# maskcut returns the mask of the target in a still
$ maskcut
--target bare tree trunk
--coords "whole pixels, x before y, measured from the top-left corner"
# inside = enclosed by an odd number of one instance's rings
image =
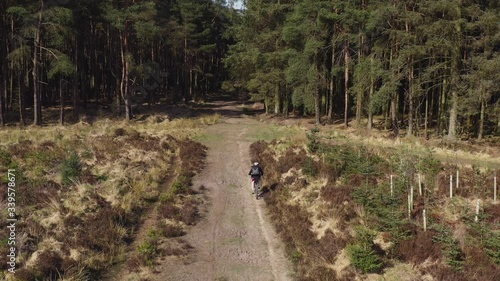
[[[396,96],[395,93],[391,99],[390,105],[391,117],[391,123],[393,131],[396,137],[400,136],[399,135],[399,125],[397,120],[396,103]]]
[[[414,72],[413,61],[414,60],[410,59],[410,65],[408,78],[409,80],[409,98],[408,96],[409,102],[408,123],[408,131],[407,136],[409,136],[413,135],[413,106],[414,86]]]
[[[368,118],[367,129],[370,130],[372,129],[373,117],[372,107],[371,104],[371,100],[374,93],[374,89],[375,85],[374,77],[371,77],[371,80],[369,93],[367,102],[368,106]]]
[[[335,77],[333,68],[335,64],[335,52],[334,48],[333,39],[332,40],[332,52],[331,61],[332,67],[330,75],[329,99],[328,106],[328,110],[327,119],[330,123],[331,122],[333,118],[333,106],[335,90]]]
[[[4,103],[2,95],[0,95],[0,126],[4,126],[5,125],[4,114]],[[2,79],[2,81],[0,81],[0,93],[4,93],[5,87],[6,87],[5,83],[5,79]],[[6,76],[6,73],[1,74],[5,76]]]
[[[460,78],[461,44],[460,42],[455,42],[451,53],[452,55],[451,60],[451,89],[452,87],[451,96],[451,104],[449,125],[448,136],[449,139],[456,139],[457,129],[458,107],[458,85]],[[460,24],[456,23],[455,30],[457,34],[461,34],[461,28]],[[459,13],[458,17],[461,17],[460,8],[456,8]]]
[[[348,93],[349,87],[349,42],[347,41],[346,40],[344,48],[345,58],[344,56],[345,62],[345,100],[344,119],[344,125],[346,129],[348,126],[348,113],[349,103],[348,105],[349,97]]]
[[[289,97],[288,92],[289,90],[286,84],[285,85],[283,88],[284,88],[284,92],[283,97],[284,95],[283,102],[283,106],[282,111],[284,116],[287,117],[289,113]]]
[[[127,24],[125,24],[125,30],[120,34],[121,48],[121,58],[122,68],[120,88],[121,97],[123,98],[125,107],[125,117],[127,121],[132,120],[132,110],[130,101],[129,84],[129,64],[128,60],[126,56],[128,52],[127,43],[128,45],[127,39],[128,41],[127,34]]]
[[[60,79],[59,84],[59,89],[60,107],[60,116],[59,121],[60,125],[64,125],[64,101],[63,88],[63,84],[62,79]]]
[[[19,92],[18,90],[19,108],[19,120],[20,126],[24,126],[25,124],[24,115],[25,117],[24,107],[25,101],[24,103],[25,83],[25,79],[26,79],[28,75],[23,75],[22,70],[18,73]],[[23,65],[22,69],[24,68],[24,62]]]
[[[281,86],[278,82],[278,84],[276,87],[274,101],[274,113],[276,114],[280,114],[281,102]]]
[[[37,28],[35,32],[33,63],[32,75],[33,79],[33,86],[34,90],[33,94],[34,100],[34,120],[33,125],[41,125],[42,120],[41,109],[41,95],[39,86],[38,82],[39,78],[39,71],[38,64],[40,60],[40,56],[41,48],[40,44],[41,38],[41,32],[42,16],[44,9],[44,1],[40,1],[41,9],[39,13],[38,20]]]
[[[321,124],[321,94],[318,86],[316,86],[315,95],[314,94],[315,108],[315,122],[317,125]]]
[[[480,117],[479,131],[478,136],[478,140],[482,140],[483,136],[484,129],[484,125],[485,109],[485,103],[484,99],[481,98],[481,102]]]
[[[437,128],[436,132],[438,136],[441,136],[441,134],[443,127],[445,119],[444,117],[444,113],[446,102],[447,81],[446,77],[443,81],[441,89],[441,93],[439,93],[438,99],[438,103],[437,124]]]
[[[424,136],[427,140],[428,136],[428,131],[429,113],[429,96],[426,96],[425,109],[424,126]]]

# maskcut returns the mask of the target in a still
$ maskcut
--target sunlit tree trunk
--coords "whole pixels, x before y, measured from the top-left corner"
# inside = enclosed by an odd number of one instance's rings
[[[350,61],[349,54],[349,40],[345,42],[344,50],[345,56],[344,54],[345,68],[345,98],[344,119],[344,127],[347,128],[348,126],[348,118],[349,98],[349,59]]]
[[[35,33],[34,44],[33,53],[34,51],[33,58],[33,67],[32,71],[33,85],[34,90],[33,94],[34,100],[34,107],[33,105],[34,113],[34,120],[33,125],[41,125],[42,120],[41,109],[41,96],[40,89],[38,81],[39,81],[39,69],[38,65],[40,60],[41,44],[41,34],[42,16],[44,8],[44,1],[40,1],[41,9],[39,13],[37,27]]]

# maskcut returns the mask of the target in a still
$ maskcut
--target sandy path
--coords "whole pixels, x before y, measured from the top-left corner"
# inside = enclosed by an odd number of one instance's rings
[[[248,118],[227,118],[220,124],[210,126],[206,132],[207,140],[201,142],[209,147],[205,170],[195,177],[194,186],[197,187],[203,184],[207,189],[208,202],[205,207],[204,218],[188,232],[184,239],[194,247],[194,251],[186,258],[171,257],[166,259],[156,268],[160,272],[153,280],[187,280],[191,281],[200,280],[260,280],[264,281],[275,280],[293,280],[291,265],[285,257],[283,247],[267,216],[263,200],[256,200],[251,194],[247,173],[250,167],[249,146],[252,142],[249,138],[263,124]]]

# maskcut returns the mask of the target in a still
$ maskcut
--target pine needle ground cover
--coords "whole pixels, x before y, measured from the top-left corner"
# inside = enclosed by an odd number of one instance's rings
[[[298,280],[353,280],[358,277],[391,280],[493,280],[500,275],[500,264],[498,259],[500,230],[498,219],[498,205],[493,202],[493,177],[499,174],[500,170],[467,166],[459,167],[439,161],[431,149],[417,149],[403,145],[387,149],[353,144],[343,139],[330,139],[327,144],[319,135],[317,130],[311,130],[306,144],[297,144],[290,140],[260,141],[251,145],[252,157],[259,160],[266,172],[265,199],[273,221],[285,244],[288,255],[295,267]],[[460,169],[460,185],[453,197],[449,199],[449,176]],[[481,202],[480,213],[475,221],[475,204],[479,198]],[[408,196],[412,185],[414,189],[413,201],[409,211]],[[418,187],[418,173],[422,178],[422,196]],[[423,228],[423,213],[426,209],[426,229]],[[393,190],[391,196],[390,175],[393,175]]]
[[[105,120],[99,121],[90,126],[81,123],[67,127],[54,127],[2,130],[0,134],[4,141],[0,148],[0,172],[5,175],[8,169],[16,169],[17,247],[16,274],[7,273],[6,246],[1,249],[1,277],[10,280],[99,280],[107,270],[118,264],[126,262],[132,272],[142,270],[155,262],[157,258],[167,255],[183,255],[190,245],[181,245],[179,249],[165,248],[166,240],[175,239],[185,234],[186,228],[198,220],[196,195],[191,186],[191,178],[202,168],[206,147],[188,139],[199,131],[200,126],[217,122],[219,116],[208,117],[186,120],[160,121],[151,119],[143,122],[124,123]],[[160,215],[160,220],[154,224],[136,248],[130,248],[146,214],[152,210]],[[6,222],[2,222],[1,237],[8,237]],[[1,189],[2,201],[7,198],[6,189]],[[6,186],[6,177],[1,177],[1,184]],[[2,215],[6,218],[6,208],[2,208]]]

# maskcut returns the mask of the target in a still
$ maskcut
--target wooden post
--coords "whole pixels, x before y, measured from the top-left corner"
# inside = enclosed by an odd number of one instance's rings
[[[480,199],[477,199],[476,208],[475,222],[478,222],[478,218],[480,207]]]
[[[423,209],[423,227],[425,232],[427,229],[427,222],[426,215],[426,211],[427,210]]]
[[[452,175],[450,175],[450,198],[454,197],[453,196],[453,184]]]
[[[412,211],[413,209],[414,203],[413,205],[414,199],[413,201],[414,195],[414,189],[412,185],[410,187],[410,191],[411,207]]]
[[[456,188],[458,191],[459,183],[459,171],[457,168],[456,175]]]
[[[391,198],[393,195],[393,175],[390,175],[390,188]]]
[[[422,185],[421,174],[418,174],[418,178],[419,190],[419,195],[422,196]]]
[[[411,203],[410,194],[408,194],[408,218],[411,219]]]

